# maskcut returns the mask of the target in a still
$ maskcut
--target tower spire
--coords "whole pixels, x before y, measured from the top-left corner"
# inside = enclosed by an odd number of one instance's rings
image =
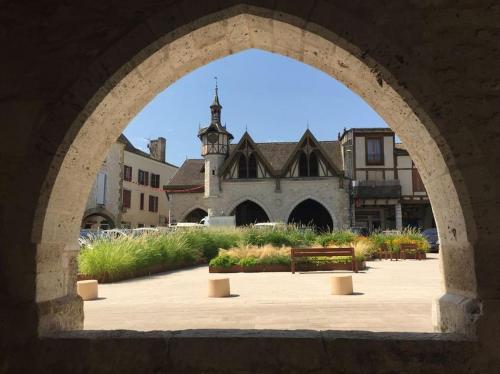
[[[218,77],[214,76],[215,82],[215,94],[213,102],[211,106],[210,105],[211,111],[211,123],[214,124],[221,125],[221,113],[222,107],[219,101],[218,92]]]

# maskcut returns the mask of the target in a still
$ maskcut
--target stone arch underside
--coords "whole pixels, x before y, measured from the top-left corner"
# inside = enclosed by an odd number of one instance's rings
[[[73,264],[76,253],[76,232],[75,217],[80,217],[93,179],[108,149],[136,113],[159,92],[190,71],[215,59],[249,48],[257,48],[289,56],[319,69],[339,80],[366,100],[390,125],[405,144],[420,171],[433,205],[440,236],[444,274],[444,286],[450,297],[442,300],[453,308],[456,303],[471,300],[476,296],[476,281],[473,254],[469,236],[475,237],[475,224],[468,201],[468,193],[448,146],[446,135],[440,132],[426,112],[410,94],[406,85],[399,85],[398,80],[391,75],[389,67],[377,64],[370,56],[334,33],[312,22],[304,23],[298,19],[268,10],[248,7],[236,7],[229,10],[200,19],[175,33],[161,34],[159,38],[149,44],[127,45],[125,40],[115,47],[127,50],[122,60],[114,61],[114,74],[105,76],[106,81],[91,89],[92,97],[66,131],[42,188],[33,230],[33,239],[38,245],[38,256],[42,255],[57,243],[66,263]],[[68,268],[61,272],[37,272],[36,302],[44,302],[75,294],[73,269]],[[460,314],[449,309],[449,325],[441,327],[450,331],[469,331],[466,321],[468,312]],[[53,322],[50,316],[41,316],[40,328],[68,328],[73,322],[62,319]],[[77,94],[83,83],[78,83],[72,90],[72,95]],[[422,78],[429,89],[435,88],[431,82],[427,81],[424,74]],[[62,227],[54,228],[59,221],[68,222]],[[352,25],[362,27],[355,19],[351,19]],[[81,177],[75,180],[75,173]],[[457,190],[462,194],[459,200]],[[68,106],[62,105],[60,111]]]
[[[334,227],[333,219],[326,207],[314,199],[306,199],[295,206],[292,210],[288,218],[288,223],[292,224],[296,224],[300,226],[309,226],[320,232],[331,231]]]
[[[114,215],[106,209],[102,208],[93,208],[85,211],[83,215],[82,223],[86,221],[89,217],[94,216],[99,216],[103,218],[109,222],[110,224],[110,228],[114,228],[118,226],[119,223]]]
[[[206,210],[199,208],[195,208],[190,211],[186,214],[182,220],[182,222],[199,223],[200,223],[201,219],[202,219],[208,215],[208,213]]]
[[[245,226],[254,224],[258,223],[269,222],[270,218],[262,206],[255,202],[251,200],[245,200],[237,205],[231,212],[230,215],[235,215],[236,225],[239,226]]]

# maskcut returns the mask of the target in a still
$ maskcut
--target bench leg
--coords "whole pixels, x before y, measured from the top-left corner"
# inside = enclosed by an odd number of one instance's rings
[[[295,274],[295,264],[294,260],[291,260],[291,268],[292,274]]]

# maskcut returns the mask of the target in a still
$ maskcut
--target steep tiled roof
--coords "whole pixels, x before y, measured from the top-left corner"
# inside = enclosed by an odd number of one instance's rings
[[[298,142],[269,142],[265,143],[255,143],[255,144],[274,170],[278,171],[282,169],[297,146]],[[318,142],[334,164],[339,170],[343,170],[341,155],[341,146],[339,141],[320,141]],[[230,154],[236,149],[237,144],[230,144]]]
[[[180,187],[197,186],[204,185],[204,174],[202,171],[204,167],[204,159],[187,159],[181,166],[174,175],[168,184],[168,187]]]
[[[337,168],[339,170],[343,170],[343,167],[341,153],[341,145],[339,141],[319,141],[319,143],[325,152],[330,158],[333,163]]]

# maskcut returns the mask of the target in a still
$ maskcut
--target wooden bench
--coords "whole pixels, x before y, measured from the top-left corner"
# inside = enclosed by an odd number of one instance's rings
[[[352,271],[356,273],[358,272],[354,248],[350,247],[342,248],[325,248],[322,247],[318,248],[291,248],[291,271],[293,275],[295,272],[296,259],[303,257],[340,257],[342,256],[351,257]]]

